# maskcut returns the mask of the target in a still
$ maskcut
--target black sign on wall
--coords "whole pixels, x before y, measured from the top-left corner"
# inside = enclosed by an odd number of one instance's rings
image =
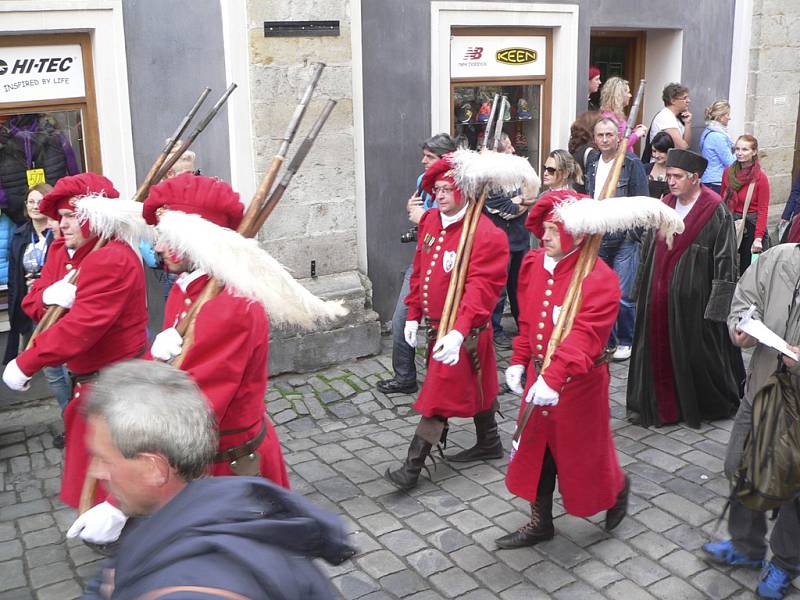
[[[283,37],[340,36],[340,22],[337,20],[321,20],[319,21],[268,21],[264,22],[264,33],[265,37]]]

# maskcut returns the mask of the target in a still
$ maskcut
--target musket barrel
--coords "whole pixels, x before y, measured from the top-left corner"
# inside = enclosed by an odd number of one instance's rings
[[[490,115],[485,127],[483,146],[485,148],[487,148],[489,143],[491,127],[493,122],[497,107],[500,95],[495,93],[493,100]]]
[[[302,98],[299,104],[297,105],[288,125],[278,152],[278,156],[284,157],[288,154],[288,149],[294,137],[310,101],[312,95],[321,77],[322,72],[326,65],[323,62],[315,63],[311,78]]]
[[[159,182],[164,178],[169,170],[180,158],[221,109],[231,94],[236,88],[238,84],[232,83],[211,109],[204,119],[200,122],[183,143],[161,167],[154,178],[154,182]]]

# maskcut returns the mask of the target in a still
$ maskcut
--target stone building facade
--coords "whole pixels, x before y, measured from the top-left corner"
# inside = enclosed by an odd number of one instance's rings
[[[798,124],[800,101],[800,3],[777,0],[752,0],[752,29],[749,48],[744,129],[758,139],[761,164],[769,177],[771,189],[770,221],[774,222],[779,219],[790,191],[793,179],[800,173],[800,145],[798,141]]]
[[[278,341],[271,365],[273,371],[308,370],[349,357],[371,354],[378,350],[380,331],[378,316],[371,308],[371,287],[359,254],[359,235],[356,200],[356,162],[353,102],[353,74],[350,5],[348,0],[293,2],[251,0],[247,4],[249,66],[254,166],[258,179],[266,172],[279,145],[292,113],[307,85],[314,61],[327,64],[292,149],[296,149],[328,98],[336,99],[337,104],[300,171],[259,237],[260,243],[310,289],[325,298],[345,298],[351,314],[332,328],[321,328],[310,335],[293,332],[277,332]],[[334,36],[265,37],[264,21],[309,21],[330,20],[339,22],[339,34]]]

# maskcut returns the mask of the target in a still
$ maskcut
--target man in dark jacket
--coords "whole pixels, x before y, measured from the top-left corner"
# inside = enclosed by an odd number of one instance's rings
[[[636,306],[631,296],[639,263],[640,245],[640,235],[636,230],[608,233],[603,237],[599,255],[615,272],[619,279],[621,293],[620,310],[608,345],[614,349],[613,360],[623,361],[630,358],[633,341],[636,312]],[[594,140],[598,149],[590,151],[586,164],[586,192],[598,199],[612,170],[615,157],[621,141],[617,123],[609,118],[602,118],[594,125]],[[613,197],[649,196],[649,189],[643,165],[633,154],[628,153],[625,158]]]
[[[186,373],[160,363],[135,360],[113,366],[102,373],[87,405],[89,424],[88,444],[93,458],[93,475],[104,481],[123,511],[133,517],[124,528],[115,557],[105,562],[98,577],[89,585],[84,599],[137,600],[163,598],[184,600],[239,597],[275,600],[334,599],[332,588],[311,560],[318,557],[337,565],[355,554],[347,544],[342,524],[336,516],[323,512],[306,500],[259,477],[203,477],[217,448],[215,420],[199,390]]]
[[[535,198],[528,200],[524,198],[519,191],[510,194],[498,192],[488,194],[485,203],[485,211],[494,224],[506,233],[509,244],[510,256],[507,282],[492,315],[492,325],[495,345],[500,348],[511,349],[511,339],[505,332],[501,322],[507,297],[509,302],[512,315],[518,328],[519,304],[517,297],[518,277],[522,261],[530,248],[529,234],[525,226],[525,214]],[[515,149],[507,133],[502,133],[496,150],[502,153],[515,154]]]

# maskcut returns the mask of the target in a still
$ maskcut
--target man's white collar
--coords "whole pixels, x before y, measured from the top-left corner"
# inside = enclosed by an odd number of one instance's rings
[[[554,270],[559,261],[546,254],[545,253],[543,265],[546,271],[552,275],[554,272]]]
[[[443,227],[446,228],[450,225],[464,218],[466,212],[469,205],[468,201],[464,206],[459,212],[452,216],[448,216],[443,213],[440,213]]]
[[[185,272],[180,275],[175,282],[180,288],[183,293],[187,293],[186,292],[189,286],[192,282],[207,274],[203,271],[199,269],[191,272]]]

